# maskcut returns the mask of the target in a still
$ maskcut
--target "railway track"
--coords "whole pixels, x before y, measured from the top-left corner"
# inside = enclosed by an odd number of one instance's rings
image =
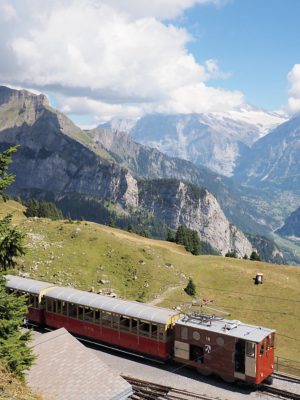
[[[215,400],[215,398],[210,397],[182,390],[159,384],[154,383],[123,375],[122,377],[129,382],[132,386],[134,394],[129,398],[132,400]]]
[[[280,397],[280,398],[296,400],[300,400],[300,390],[297,389],[294,391],[296,384],[300,389],[300,377],[295,376],[277,372],[273,374],[274,381],[272,386],[266,385],[261,385],[259,388],[260,391],[276,396],[276,398]],[[280,385],[285,385],[287,388],[278,387],[278,383]],[[294,392],[297,391],[297,393]]]
[[[260,387],[259,386],[259,390],[266,393],[271,394],[277,397],[278,395],[280,399],[281,398],[295,400],[300,400],[300,394],[298,394],[291,392],[278,388],[270,386],[266,386],[264,385]]]
[[[215,400],[215,398],[174,388],[164,385],[154,383],[128,376],[123,375],[123,378],[129,382],[132,385],[134,393],[130,398],[132,400]],[[277,387],[266,385],[261,385],[258,389],[262,392],[277,398],[296,400],[300,400],[300,394],[291,392]],[[300,384],[299,378],[280,374],[276,374],[276,378],[282,378],[286,381]]]

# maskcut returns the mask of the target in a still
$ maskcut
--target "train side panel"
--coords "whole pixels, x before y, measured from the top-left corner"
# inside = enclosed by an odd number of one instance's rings
[[[59,328],[63,327],[70,332],[87,338],[116,346],[136,352],[142,353],[150,356],[164,360],[168,359],[173,348],[173,340],[165,342],[151,339],[143,336],[140,336],[103,326],[96,325],[96,324],[71,318],[46,311],[45,314],[45,324],[50,327],[55,328]]]

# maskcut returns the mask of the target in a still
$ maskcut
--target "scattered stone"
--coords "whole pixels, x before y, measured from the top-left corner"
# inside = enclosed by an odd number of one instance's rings
[[[102,284],[106,284],[110,283],[110,281],[106,279],[101,279],[97,282]]]

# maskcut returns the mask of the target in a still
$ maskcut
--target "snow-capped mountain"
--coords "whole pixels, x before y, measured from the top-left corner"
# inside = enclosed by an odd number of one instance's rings
[[[284,116],[275,113],[271,113],[246,105],[245,107],[226,112],[218,112],[203,114],[184,114],[172,115],[156,114],[146,115],[137,120],[128,120],[116,119],[101,126],[115,130],[128,132],[138,142],[156,148],[166,154],[188,160],[198,165],[203,165],[217,172],[227,176],[231,176],[238,160],[249,148],[255,141],[262,137],[269,131],[286,120]]]
[[[283,190],[288,190],[300,194],[300,177],[299,173],[300,169],[300,113],[294,116],[289,120],[282,124],[262,138],[256,142],[237,168],[235,175],[235,179],[249,186],[265,188],[271,187]]]

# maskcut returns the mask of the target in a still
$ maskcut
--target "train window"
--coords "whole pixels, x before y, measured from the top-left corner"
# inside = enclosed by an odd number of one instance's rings
[[[101,312],[102,316],[102,325],[105,326],[110,326],[111,328],[112,322],[112,317],[111,313],[104,311]]]
[[[192,335],[193,339],[197,341],[200,340],[200,336],[201,337],[199,332],[198,331],[194,331]]]
[[[101,323],[101,311],[97,310],[95,312],[95,323],[100,325]]]
[[[171,337],[174,336],[174,328],[171,324],[169,327],[168,325],[167,332],[167,337]]]
[[[273,334],[269,335],[269,336],[265,338],[265,346],[267,351],[274,347],[274,334]]]
[[[223,347],[225,342],[224,343],[224,338],[222,337],[217,337],[216,340],[217,345],[221,347]]]
[[[54,300],[55,307],[54,310],[55,310],[54,312],[58,314],[62,313],[61,312],[61,301],[59,300]]]
[[[159,340],[161,341],[165,341],[166,335],[166,333],[164,325],[159,325]]]
[[[51,299],[47,298],[46,299],[46,311],[50,311],[50,313],[52,308],[51,307],[52,303]]]
[[[198,363],[203,363],[204,361],[204,351],[203,347],[196,346],[192,345],[190,345],[190,360],[191,360]]]
[[[94,311],[91,309],[86,307],[85,309],[84,318],[85,321],[92,322],[94,321]]]
[[[64,301],[62,301],[61,304],[61,311],[62,315],[63,315],[67,316],[68,314],[68,303]]]
[[[77,318],[77,305],[73,303],[69,303],[69,312],[68,314],[70,318]]]
[[[83,306],[79,306],[78,304],[78,308],[77,319],[83,320],[84,318],[84,308]]]
[[[135,333],[136,334],[137,334],[138,324],[138,320],[134,319],[131,319],[131,332]]]
[[[158,328],[156,324],[152,324],[151,327],[151,336],[153,339],[157,339],[158,333]]]
[[[112,327],[115,329],[119,329],[119,322],[120,324],[119,315],[117,314],[113,314],[112,317]]]
[[[255,343],[249,342],[247,342],[246,345],[246,355],[249,357],[255,357]]]
[[[265,346],[265,340],[263,340],[260,344],[260,355],[263,355],[264,354]]]
[[[139,327],[139,334],[143,336],[147,336],[148,337],[150,333],[150,323],[146,321],[142,321],[141,319]]]
[[[33,294],[29,294],[28,299],[28,303],[29,307],[35,307],[35,296]]]
[[[120,329],[123,331],[129,331],[130,329],[130,318],[125,316],[120,316]]]
[[[181,339],[186,340],[188,339],[188,328],[186,327],[181,327]]]

